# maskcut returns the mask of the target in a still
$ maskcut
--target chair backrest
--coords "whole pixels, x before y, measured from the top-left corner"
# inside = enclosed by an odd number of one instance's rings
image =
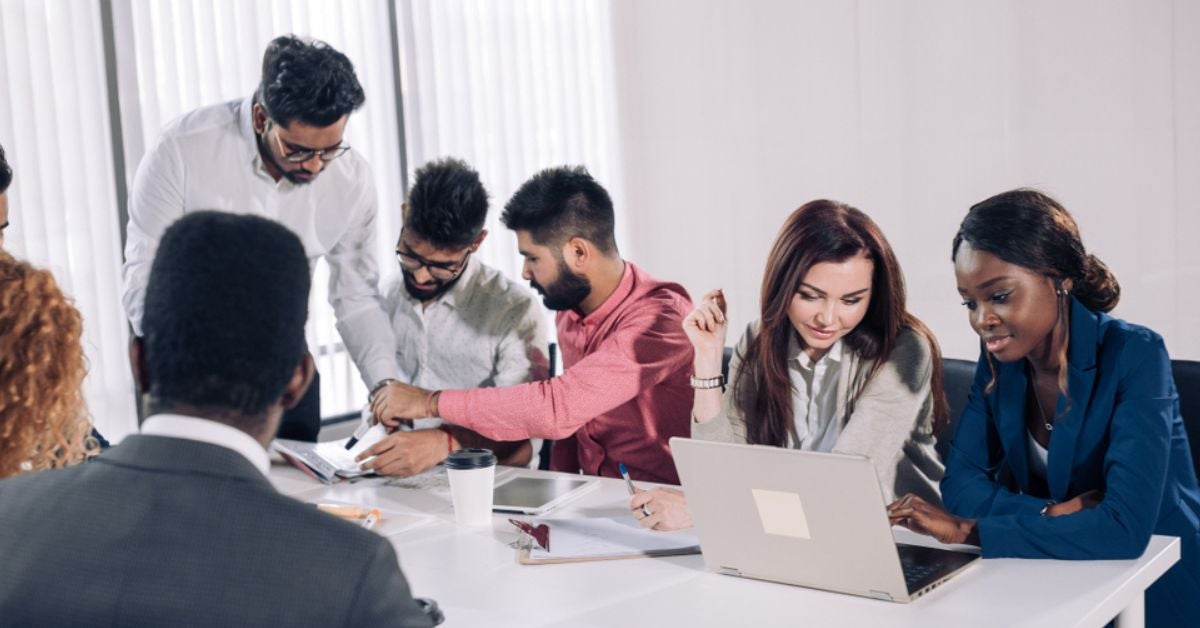
[[[1179,397],[1181,413],[1190,445],[1193,463],[1196,473],[1200,477],[1200,361],[1172,360],[1172,370]]]
[[[944,388],[949,408],[947,422],[936,435],[937,439],[936,450],[944,462],[947,458],[950,444],[953,438],[960,417],[965,408],[976,368],[976,362],[967,360],[944,358],[942,362],[944,382]]]
[[[544,439],[539,450],[538,467],[539,470],[549,470],[550,466],[550,457],[554,441],[550,439]],[[548,352],[549,377],[553,378],[557,375],[558,351],[557,343],[550,342]]]

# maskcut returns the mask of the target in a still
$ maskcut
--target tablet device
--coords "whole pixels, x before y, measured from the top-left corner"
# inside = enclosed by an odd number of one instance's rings
[[[499,512],[511,512],[532,515],[540,515],[577,497],[598,485],[598,478],[545,477],[517,476],[512,479],[496,486],[493,495],[493,510]]]

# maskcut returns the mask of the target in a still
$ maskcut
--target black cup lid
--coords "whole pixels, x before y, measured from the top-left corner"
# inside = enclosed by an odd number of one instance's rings
[[[497,465],[497,458],[491,450],[482,448],[469,448],[455,451],[449,454],[443,465],[448,469],[475,469],[491,467]]]

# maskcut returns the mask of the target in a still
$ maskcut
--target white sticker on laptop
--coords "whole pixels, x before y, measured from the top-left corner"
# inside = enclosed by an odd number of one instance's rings
[[[807,521],[800,496],[796,493],[759,489],[751,489],[756,504],[764,533],[804,539],[811,539]]]

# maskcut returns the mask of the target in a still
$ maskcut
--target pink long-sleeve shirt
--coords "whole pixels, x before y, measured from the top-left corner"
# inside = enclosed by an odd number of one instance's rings
[[[625,463],[634,479],[678,484],[678,476],[667,443],[672,436],[688,436],[693,394],[688,380],[693,351],[681,325],[692,306],[686,290],[677,284],[658,281],[627,261],[624,275],[615,292],[596,310],[585,317],[572,310],[558,313],[556,323],[565,372],[557,378],[509,387],[443,391],[438,402],[442,418],[496,440],[515,440],[533,437],[556,439],[551,459],[552,470],[618,477],[618,463]]]

